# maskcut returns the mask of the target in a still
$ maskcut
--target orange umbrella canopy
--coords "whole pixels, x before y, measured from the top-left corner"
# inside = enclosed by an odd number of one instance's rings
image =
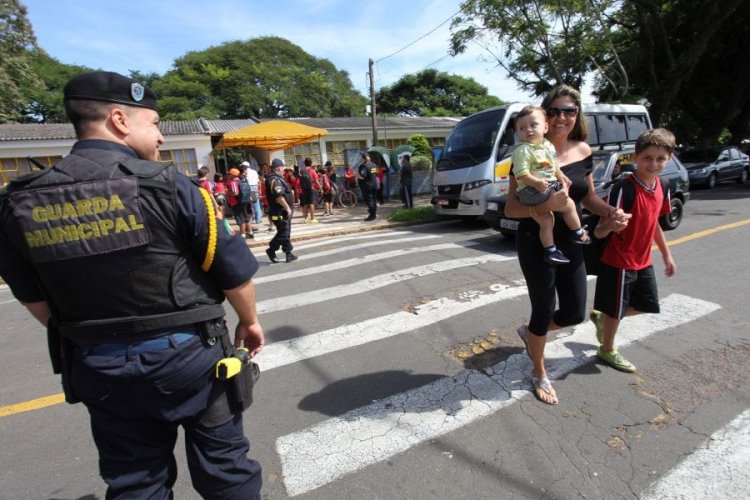
[[[283,150],[300,143],[304,143],[328,134],[327,130],[283,120],[273,120],[247,126],[225,134],[218,146],[223,147],[252,146],[268,150]]]

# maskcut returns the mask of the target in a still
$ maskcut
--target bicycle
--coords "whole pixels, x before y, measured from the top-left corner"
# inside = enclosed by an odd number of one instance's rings
[[[357,202],[357,197],[356,192],[345,187],[341,188],[338,186],[332,184],[332,189],[334,190],[333,197],[334,206],[342,208],[351,208],[356,206]],[[322,208],[323,204],[323,195],[322,191],[316,191],[314,194],[314,203],[317,208]]]

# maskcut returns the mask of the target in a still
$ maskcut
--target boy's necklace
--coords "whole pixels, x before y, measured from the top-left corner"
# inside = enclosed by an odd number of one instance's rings
[[[651,187],[647,185],[634,173],[632,176],[634,181],[650,194],[654,193],[657,185],[657,181],[655,178]]]

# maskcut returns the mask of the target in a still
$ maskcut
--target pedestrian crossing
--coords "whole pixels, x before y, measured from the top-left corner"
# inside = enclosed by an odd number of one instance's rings
[[[372,465],[505,410],[529,395],[531,363],[522,351],[484,369],[464,369],[407,391],[397,393],[305,427],[278,435],[274,444],[286,494],[293,498],[354,475]],[[475,250],[484,234],[465,235],[457,241],[431,244],[433,238],[412,235],[409,231],[397,231],[381,235],[377,247],[395,245],[397,249],[380,251],[355,237],[329,244],[332,248],[315,250],[328,245],[319,242],[297,247],[306,268],[257,276],[259,313],[283,312],[333,299],[348,300],[379,290],[387,297],[389,289],[404,286],[407,282],[437,275],[450,282],[452,273],[467,268],[512,264],[516,257],[511,251],[462,256],[460,252]],[[414,331],[434,328],[465,313],[485,315],[490,323],[505,304],[523,299],[528,294],[522,279],[504,283],[487,283],[484,287],[463,291],[457,296],[436,297],[409,310],[401,310],[400,304],[393,304],[394,312],[275,342],[271,338],[257,361],[272,385],[274,370],[369,344],[394,339]],[[618,334],[618,344],[622,348],[662,331],[675,329],[708,316],[722,308],[718,304],[674,293],[662,298],[662,314],[630,317],[625,319]],[[547,365],[551,378],[556,379],[593,362],[595,352],[593,324],[586,322],[558,335],[546,346]],[[264,284],[309,277],[332,271],[343,271],[361,263],[363,258],[350,255],[364,250],[371,274],[366,278],[310,291],[263,299]],[[392,262],[399,257],[420,253],[444,255],[445,251],[457,252],[454,258],[381,272],[377,263]],[[334,255],[340,258],[326,265],[311,261]],[[525,318],[509,318],[518,323]]]
[[[301,243],[295,246],[301,260],[293,265],[263,265],[255,278],[258,311],[267,336],[265,349],[256,359],[262,370],[257,403],[244,415],[252,455],[264,464],[265,498],[456,498],[456,493],[441,495],[441,484],[430,494],[400,493],[390,485],[373,495],[355,493],[377,473],[403,483],[402,470],[388,468],[401,457],[423,457],[427,446],[499,421],[507,422],[530,395],[530,362],[513,333],[512,345],[503,356],[478,368],[446,357],[446,346],[454,339],[469,339],[499,326],[511,331],[528,316],[527,289],[510,243],[497,243],[487,231],[459,231],[430,234],[409,230],[386,230]],[[750,446],[750,415],[746,414],[719,431],[672,470],[631,494],[652,500],[667,498],[740,498],[750,483],[746,473]],[[671,336],[694,323],[706,322],[722,309],[719,304],[672,291],[661,296],[662,314],[626,317],[617,336],[620,349],[638,343],[660,333]],[[551,336],[545,351],[550,378],[560,382],[594,364],[594,326],[587,322]],[[387,373],[410,373],[415,375],[401,386],[390,389],[387,384],[372,390],[357,385],[375,383]],[[183,457],[178,459],[183,473],[175,488],[176,498],[197,498],[190,486]],[[462,498],[506,498],[501,493],[466,493]],[[564,419],[562,407],[548,408],[540,404],[533,407]],[[375,302],[378,307],[350,315],[362,302]],[[92,475],[87,488],[102,490],[101,482]],[[372,356],[387,356],[391,350],[399,356],[383,359],[382,369]],[[471,475],[471,466],[460,464],[456,473]],[[305,405],[313,395],[324,402]],[[326,397],[355,401],[324,401]],[[420,345],[428,346],[420,351],[409,350]],[[555,486],[545,490],[555,497]],[[572,396],[565,388],[565,403]],[[717,462],[727,467],[710,468]]]

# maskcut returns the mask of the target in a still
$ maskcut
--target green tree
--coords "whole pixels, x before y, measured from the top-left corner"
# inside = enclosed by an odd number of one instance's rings
[[[432,69],[428,69],[415,74],[406,74],[392,85],[381,88],[376,95],[376,103],[380,112],[397,114],[404,116],[466,116],[489,107],[500,105],[504,102],[496,97],[488,94],[487,88],[470,78],[450,74]]]
[[[750,69],[746,63],[746,48],[750,43],[750,4],[743,0],[718,0],[709,3],[696,0],[678,0],[666,3],[653,0],[632,0],[624,3],[618,17],[624,26],[631,26],[631,37],[623,37],[620,41],[623,63],[629,70],[633,95],[650,103],[650,113],[655,122],[673,129],[682,143],[712,143],[718,140],[724,129],[731,129],[732,140],[737,142],[750,132]],[[596,95],[605,100],[614,98],[607,88],[598,81]]]
[[[454,20],[451,50],[453,54],[462,52],[471,41],[486,48],[500,67],[525,90],[540,96],[559,83],[566,83],[580,88],[587,74],[595,73],[595,94],[601,102],[647,102],[654,123],[675,129],[681,142],[710,142],[718,140],[723,130],[729,130],[735,142],[750,131],[750,82],[744,49],[750,42],[750,4],[744,0],[718,0],[711,2],[695,0],[480,0],[467,0],[462,3],[462,14]]]
[[[407,139],[407,144],[415,148],[411,156],[411,163],[414,170],[429,170],[432,166],[432,151],[426,137],[421,134],[414,134]]]
[[[27,87],[24,91],[25,102],[23,121],[30,122],[55,123],[68,122],[65,112],[63,100],[63,87],[70,78],[91,69],[82,66],[66,65],[51,57],[41,49],[34,49],[29,52],[30,68],[39,79],[42,85]]]
[[[24,91],[31,88],[39,88],[42,84],[30,68],[28,49],[36,48],[36,40],[30,23],[27,18],[27,9],[16,0],[0,0],[0,90],[0,123],[22,121],[25,100]]]
[[[201,116],[230,119],[254,116],[270,118],[299,117],[355,116],[364,114],[366,99],[354,89],[347,73],[338,69],[328,60],[316,58],[285,39],[274,37],[263,37],[244,41],[233,41],[198,52],[191,52],[175,61],[174,68],[154,83],[154,89],[160,97],[163,116],[167,119],[184,119],[188,117]]]
[[[556,84],[565,83],[580,88],[587,73],[602,63],[598,61],[613,49],[613,36],[603,14],[616,0],[473,0],[466,0],[461,5],[461,14],[452,22],[451,53],[455,55],[464,52],[469,43],[475,43],[482,47],[522,90],[541,96]],[[617,59],[617,55],[613,52],[609,58]]]

